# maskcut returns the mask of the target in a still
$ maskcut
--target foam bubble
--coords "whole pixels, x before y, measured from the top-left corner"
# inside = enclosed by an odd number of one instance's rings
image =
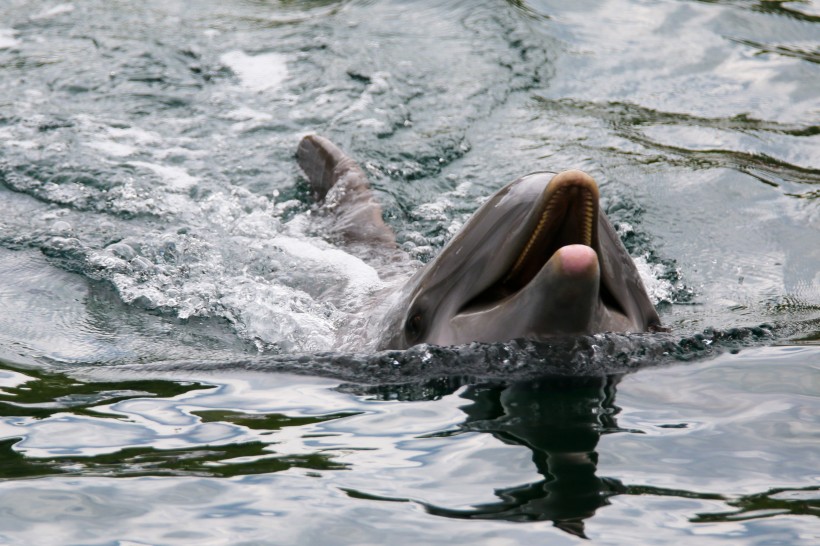
[[[106,127],[106,131],[113,139],[124,139],[141,145],[148,144],[154,144],[161,143],[162,140],[160,136],[156,133],[132,126],[123,128],[119,127]]]
[[[234,324],[238,334],[244,338],[263,342],[274,342],[279,348],[288,352],[295,351],[315,351],[330,350],[334,345],[337,321],[343,320],[343,316],[332,308],[315,301],[307,294],[297,289],[279,284],[270,284],[246,277],[233,280],[231,284],[222,288],[220,303],[235,311]]]
[[[151,163],[139,161],[131,161],[131,165],[144,168],[152,171],[164,179],[174,189],[182,191],[187,190],[196,185],[199,179],[188,174],[186,170],[180,167],[159,165]]]
[[[248,55],[242,51],[236,50],[221,55],[220,60],[232,70],[239,78],[243,86],[256,91],[263,91],[278,88],[287,77],[288,73],[285,56],[277,53],[269,53],[252,56]]]
[[[275,241],[276,245],[293,256],[322,263],[334,270],[338,270],[349,279],[356,282],[363,290],[368,290],[381,287],[381,282],[376,271],[360,259],[339,249],[333,247],[329,245],[325,248],[320,248],[301,239],[283,236],[278,236]]]
[[[136,153],[136,149],[132,146],[131,146],[110,141],[97,140],[99,141],[93,141],[86,144],[87,146],[102,152],[108,155],[116,157],[125,157]]]
[[[59,4],[49,9],[47,9],[31,17],[34,20],[45,19],[57,16],[74,11],[75,7],[72,3],[65,3],[63,4]]]
[[[239,121],[247,121],[251,120],[258,121],[269,121],[273,119],[272,115],[268,113],[259,111],[248,107],[241,107],[236,109],[235,109],[228,112],[223,115],[224,118]]]
[[[20,45],[20,41],[15,38],[15,31],[11,29],[0,28],[0,49],[8,49],[15,48]]]
[[[654,304],[673,301],[673,297],[675,290],[674,285],[668,280],[661,278],[665,272],[663,265],[657,263],[653,264],[648,261],[646,256],[633,257],[634,262],[649,296]]]
[[[273,119],[273,115],[263,112],[258,111],[247,107],[242,107],[231,111],[223,115],[224,119],[236,120],[231,129],[236,132],[243,132],[253,130],[269,122]]]

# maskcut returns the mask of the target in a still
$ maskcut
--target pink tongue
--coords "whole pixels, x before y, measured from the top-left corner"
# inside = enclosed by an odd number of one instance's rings
[[[587,272],[593,267],[597,268],[597,255],[593,249],[584,245],[575,244],[563,247],[558,251],[560,258],[562,271],[568,275],[579,275]]]

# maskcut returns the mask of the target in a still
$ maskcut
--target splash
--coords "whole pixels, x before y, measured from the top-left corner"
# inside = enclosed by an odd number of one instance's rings
[[[230,371],[240,370],[270,373],[290,373],[323,376],[357,384],[372,385],[424,384],[443,378],[452,378],[463,384],[487,381],[519,381],[551,376],[589,377],[629,373],[645,368],[706,359],[727,352],[733,352],[771,342],[786,326],[767,325],[723,330],[708,329],[701,333],[682,337],[669,334],[598,334],[590,336],[563,337],[547,342],[520,340],[494,344],[478,343],[448,347],[420,345],[401,351],[394,350],[368,354],[331,352],[297,355],[264,356],[238,361],[172,361],[107,367],[103,373],[120,372],[150,374],[159,372]],[[75,370],[71,373],[96,374],[94,370]]]
[[[277,53],[266,53],[253,56],[241,51],[235,50],[224,54],[219,58],[226,65],[238,76],[242,85],[254,91],[265,91],[279,88],[288,76],[287,59],[284,55]]]

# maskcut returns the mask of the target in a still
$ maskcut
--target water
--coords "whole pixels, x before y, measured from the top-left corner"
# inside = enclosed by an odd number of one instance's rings
[[[0,5],[0,384],[0,544],[184,544],[552,543],[653,544],[812,544],[820,540],[817,417],[820,406],[820,275],[818,7],[816,2],[416,2],[72,2],[7,0]],[[583,168],[599,181],[605,208],[637,262],[670,334],[595,336],[540,345],[521,342],[374,353],[372,296],[395,285],[436,252],[490,193],[527,171]],[[293,157],[300,136],[312,132],[329,136],[362,162],[404,250],[414,261],[395,268],[340,244],[324,227]]]

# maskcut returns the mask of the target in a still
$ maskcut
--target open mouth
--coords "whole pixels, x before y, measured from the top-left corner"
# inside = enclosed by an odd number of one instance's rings
[[[591,177],[579,171],[568,171],[555,176],[544,191],[537,206],[537,220],[531,234],[508,270],[494,283],[466,304],[462,310],[480,308],[501,300],[517,292],[529,284],[555,253],[562,247],[578,244],[590,247],[600,256],[597,229],[599,198],[597,185]],[[602,284],[601,298],[614,300]]]
[[[542,195],[542,199],[539,205],[540,212],[536,226],[511,269],[502,279],[500,285],[504,292],[511,293],[516,292],[531,281],[558,249],[568,245],[579,244],[595,248],[593,237],[598,238],[596,233],[599,197],[597,185],[589,176],[576,172],[562,173],[554,177]]]

